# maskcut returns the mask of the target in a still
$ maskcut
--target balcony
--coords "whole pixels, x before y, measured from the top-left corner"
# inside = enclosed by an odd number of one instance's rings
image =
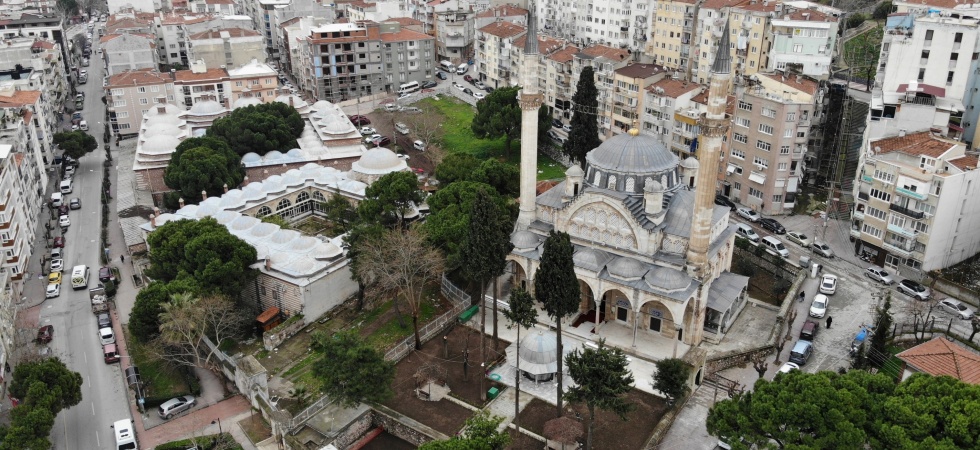
[[[869,194],[864,192],[859,192],[858,196],[860,200],[868,201],[869,199]]]
[[[925,214],[920,211],[914,211],[893,203],[888,206],[890,210],[898,213],[918,220],[923,218]],[[863,199],[867,200],[867,194],[862,193],[859,195],[864,195]]]
[[[863,175],[862,174],[861,179],[863,182],[871,183],[873,179],[872,178],[872,177],[867,175]]]
[[[926,200],[928,195],[916,192],[902,188],[895,188],[896,193],[919,200]]]
[[[915,238],[917,234],[914,230],[904,228],[897,225],[892,224],[888,224],[887,229],[891,232],[903,236],[911,238]]]
[[[883,248],[888,251],[901,257],[908,258],[912,256],[911,251],[913,250],[910,248],[906,249],[906,248],[901,247],[899,243],[890,241],[885,241],[883,244]]]

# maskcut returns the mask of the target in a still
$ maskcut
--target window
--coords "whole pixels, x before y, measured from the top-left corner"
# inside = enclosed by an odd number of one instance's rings
[[[243,85],[243,81],[236,81],[235,84],[236,87],[242,87]]]
[[[756,156],[757,157],[754,157],[753,163],[764,168],[768,168],[768,164],[769,164],[767,159]]]
[[[149,103],[148,99],[144,98],[140,98],[142,99],[139,99],[139,104],[143,105],[147,105]]]
[[[963,38],[963,33],[961,32],[956,32],[954,38],[954,43],[961,43]]]
[[[140,93],[144,93],[146,92],[146,88],[141,86],[142,87],[137,87],[137,92]]]
[[[151,92],[159,92],[159,90],[160,86],[154,85],[155,86],[151,86]]]
[[[744,151],[737,149],[732,148],[730,152],[730,155],[734,158],[743,160],[745,159],[745,155]]]
[[[918,221],[917,221],[913,223],[913,229],[918,232],[923,233],[928,233],[928,225],[922,222]]]
[[[748,111],[752,111],[752,104],[740,100],[738,104],[738,108],[742,110]]]
[[[873,177],[878,180],[888,184],[893,184],[895,180],[895,175],[881,170],[879,169],[875,169]]]
[[[733,133],[733,140],[740,143],[747,144],[747,136],[742,134],[737,133]]]
[[[887,214],[886,212],[870,206],[866,208],[865,216],[870,216],[883,221],[885,220]]]
[[[922,81],[924,80],[925,68],[920,68],[918,72],[917,81],[921,82]]]
[[[734,182],[733,185],[734,190],[739,191],[741,190],[741,183],[739,182]]]
[[[750,125],[750,120],[746,118],[740,117],[736,117],[735,121],[736,125],[748,128]]]
[[[128,111],[122,111],[116,113],[116,117],[117,119],[126,118],[129,116]]]
[[[803,45],[801,44],[794,44],[793,48],[793,52],[796,53],[802,53],[803,51]]]
[[[790,146],[781,146],[780,150],[780,154],[789,154],[790,152]]]
[[[862,232],[866,234],[870,235],[876,238],[880,238],[883,232],[879,229],[871,226],[865,223],[862,228]]]
[[[788,128],[784,130],[784,138],[791,138],[793,135],[793,130],[790,128]]]
[[[947,79],[945,83],[950,84],[954,81],[953,80],[955,73],[954,71],[948,71]]]
[[[762,115],[771,118],[775,118],[776,116],[776,111],[777,110],[766,107],[764,107],[762,111]]]
[[[759,127],[759,132],[771,136],[773,133],[774,128],[770,125],[764,124],[760,124]]]
[[[749,195],[753,197],[755,197],[761,199],[763,198],[763,192],[750,186],[749,189]]]
[[[782,203],[783,194],[777,194],[775,195],[773,195],[772,202],[775,203]]]
[[[778,171],[787,171],[788,169],[788,164],[786,163],[780,162],[782,163],[778,163]]]
[[[112,89],[111,92],[113,96],[120,96],[124,95],[124,90],[122,89]]]
[[[759,140],[758,142],[757,140],[757,148],[766,151],[770,151],[771,147],[771,144],[767,142]]]
[[[875,189],[871,189],[869,196],[886,202],[890,202],[891,194]]]
[[[921,54],[920,58],[924,60],[928,60],[930,53],[930,51],[928,50],[923,50],[921,53]],[[922,61],[923,63],[927,63],[927,61]]]
[[[926,31],[925,40],[930,41],[933,39],[934,31],[935,30],[928,30]]]

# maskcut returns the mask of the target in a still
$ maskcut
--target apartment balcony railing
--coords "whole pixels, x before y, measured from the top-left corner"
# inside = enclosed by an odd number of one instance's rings
[[[883,247],[890,252],[906,258],[911,257],[912,248],[904,248],[897,242],[886,241],[883,243]]]
[[[906,196],[920,200],[926,200],[928,195],[921,193],[912,191],[907,189],[901,188],[896,188],[895,191],[900,194]]]
[[[890,210],[909,217],[916,219],[922,219],[925,214],[920,211],[915,211],[899,205],[893,203],[888,206]],[[868,195],[861,193],[866,197]]]

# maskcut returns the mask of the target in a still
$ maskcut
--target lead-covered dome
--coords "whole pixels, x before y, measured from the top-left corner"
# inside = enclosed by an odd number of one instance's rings
[[[668,191],[673,189],[676,183],[679,160],[663,143],[653,137],[641,134],[635,129],[629,132],[612,137],[586,155],[587,171],[586,182],[595,187],[629,193],[642,193],[647,182],[658,179]]]

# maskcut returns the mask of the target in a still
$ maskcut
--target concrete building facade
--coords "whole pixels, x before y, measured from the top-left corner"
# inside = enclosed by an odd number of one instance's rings
[[[226,66],[228,68],[240,67],[255,59],[262,61],[266,60],[266,54],[264,40],[258,32],[252,30],[237,28],[216,29],[190,35],[188,40],[189,56],[192,60],[202,60],[210,67]]]
[[[127,71],[146,69],[156,70],[159,65],[156,48],[157,46],[155,37],[151,35],[133,34],[110,34],[100,38],[100,43],[102,50],[101,58],[108,75],[112,75]]]
[[[152,69],[143,69],[132,71],[126,71],[110,76],[108,84],[105,88],[107,102],[106,106],[109,119],[110,130],[113,135],[132,135],[138,133],[142,122],[144,113],[152,107],[156,99],[162,96],[169,102],[175,101],[174,90],[174,78],[169,74],[164,74]]]

